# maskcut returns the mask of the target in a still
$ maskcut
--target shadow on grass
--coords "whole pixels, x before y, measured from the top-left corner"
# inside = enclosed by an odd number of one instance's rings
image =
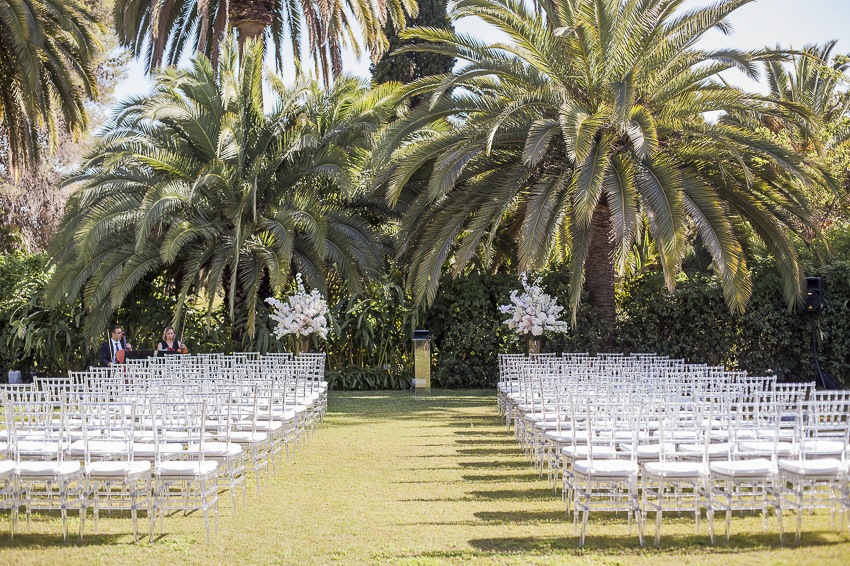
[[[565,521],[565,513],[562,511],[544,511],[536,512],[516,511],[514,512],[479,512],[472,514],[477,518],[488,523],[495,524],[533,524],[547,522],[556,522],[561,523]]]
[[[515,447],[516,443],[512,439],[502,438],[478,438],[474,439],[457,439],[453,441],[457,444],[467,445],[498,444],[504,445],[507,447]]]
[[[470,437],[475,437],[475,440],[483,440],[487,439],[496,442],[500,442],[505,441],[514,444],[515,442],[512,437],[508,437],[502,431],[491,431],[479,429],[467,430],[461,430],[453,431],[453,434],[463,437],[466,439]]]
[[[468,456],[518,456],[522,453],[515,447],[511,448],[507,447],[505,448],[477,448],[457,449],[456,452],[461,455]]]
[[[133,545],[132,536],[132,531],[124,534],[100,534],[96,535],[88,533],[84,534],[82,542],[79,541],[77,529],[72,529],[69,525],[69,539],[67,543],[62,538],[61,529],[55,533],[31,533],[17,531],[12,542],[8,537],[8,532],[0,531],[1,548],[5,549],[24,548],[67,547],[83,547],[109,545],[117,545],[121,539],[129,538],[128,546]],[[147,542],[147,525],[144,530],[140,528],[140,541],[143,543]]]
[[[475,469],[479,468],[486,469],[511,468],[528,468],[529,464],[523,460],[510,460],[506,461],[494,461],[472,462],[459,462],[458,466],[462,468],[471,468]]]
[[[473,491],[467,492],[468,496],[478,499],[493,500],[516,500],[521,501],[538,500],[553,501],[553,496],[551,488],[544,488],[542,489],[497,490],[483,491]]]
[[[717,545],[711,546],[708,534],[677,537],[672,536],[662,537],[660,548],[653,547],[651,532],[647,534],[645,547],[640,546],[637,535],[629,536],[605,536],[592,531],[590,523],[584,549],[578,549],[578,536],[554,537],[511,537],[480,539],[474,539],[467,541],[471,546],[479,551],[490,554],[539,553],[549,553],[560,550],[571,550],[577,553],[586,553],[620,555],[631,553],[644,555],[651,554],[667,554],[671,552],[693,554],[735,554],[750,551],[780,550],[799,547],[780,544],[776,533],[741,534],[731,536],[729,547],[725,546],[719,537]],[[812,547],[826,547],[846,544],[846,541],[837,540],[822,533],[810,533],[804,539],[804,545]]]
[[[479,482],[498,482],[539,481],[539,476],[535,473],[515,473],[513,474],[493,474],[467,475],[460,476],[464,481]]]

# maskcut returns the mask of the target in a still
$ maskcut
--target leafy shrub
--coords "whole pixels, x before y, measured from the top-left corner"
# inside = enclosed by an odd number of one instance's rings
[[[404,390],[410,387],[413,375],[411,371],[399,367],[373,368],[351,365],[339,370],[327,370],[325,376],[330,390]]]
[[[0,365],[0,381],[6,381],[8,369],[19,370],[26,379],[34,370],[50,375],[57,375],[84,365],[86,357],[86,346],[81,333],[83,315],[81,306],[78,302],[70,306],[64,305],[54,308],[45,308],[44,291],[47,279],[45,268],[47,258],[42,254],[27,255],[19,254],[9,254],[0,257]]]
[[[719,365],[759,375],[775,374],[782,381],[814,380],[811,345],[814,319],[819,341],[819,358],[823,369],[839,382],[850,383],[850,262],[836,261],[822,267],[808,267],[806,273],[823,278],[826,286],[826,305],[823,312],[815,315],[789,310],[781,293],[781,278],[771,263],[757,263],[753,269],[753,292],[744,314],[733,315],[724,304],[719,281],[713,277],[702,275],[681,276],[674,294],[666,293],[662,274],[648,274],[627,284],[619,298],[620,308],[616,335],[619,347],[630,352],[651,351],[685,359],[689,362]]]

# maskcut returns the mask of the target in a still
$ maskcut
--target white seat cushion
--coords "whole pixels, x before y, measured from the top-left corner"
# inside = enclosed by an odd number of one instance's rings
[[[603,431],[599,431],[598,438],[603,439],[626,440],[630,441],[634,439],[634,435],[632,431],[624,430],[607,430]]]
[[[562,429],[559,433],[557,430],[547,430],[544,436],[545,438],[554,442],[568,442],[572,440],[573,436],[572,431],[564,429],[562,424]]]
[[[575,446],[569,445],[571,446],[564,446],[561,450],[562,454],[570,458],[588,458],[589,450],[586,445]],[[619,454],[614,448],[606,446],[593,446],[593,455],[594,459],[616,458]]]
[[[70,475],[80,471],[81,467],[80,462],[68,461],[62,462],[48,461],[50,462],[36,461],[25,461],[16,464],[16,473],[22,476],[57,476]]]
[[[274,409],[271,413],[272,419],[276,421],[286,421],[292,419],[296,417],[296,413],[294,410],[290,410]],[[258,416],[260,420],[264,419],[268,419],[269,413],[268,411],[258,411]]]
[[[739,451],[744,452],[763,454],[773,454],[775,449],[778,456],[791,456],[793,449],[793,445],[789,442],[780,441],[776,442],[768,440],[769,441],[747,441],[739,443]]]
[[[100,477],[98,476],[111,477],[128,477],[143,474],[151,470],[151,463],[147,461],[135,461],[131,462],[121,461],[104,461],[100,462],[91,462],[86,468],[86,472],[89,476]]]
[[[126,454],[129,447],[129,443],[122,441],[90,441],[88,444],[89,450],[89,454],[96,457],[102,456]],[[154,443],[133,443],[133,447],[134,457],[151,458],[156,454]],[[183,451],[183,445],[175,443],[160,443],[160,454],[167,455],[173,455]],[[77,455],[85,453],[85,445],[84,441],[77,441],[71,444],[70,453]]]
[[[630,461],[618,460],[580,460],[573,463],[573,472],[585,475],[590,475],[602,477],[626,477],[637,474],[639,469],[637,464]]]
[[[256,432],[252,433],[251,431],[231,431],[231,441],[243,444],[246,443],[265,442],[269,436],[264,432]]]
[[[0,478],[4,477],[11,474],[15,469],[15,462],[8,460],[2,460],[0,463]]]
[[[765,477],[777,473],[770,460],[762,459],[750,459],[752,460],[730,461],[726,461],[714,462],[710,464],[710,470],[712,474],[716,474],[728,477]]]
[[[705,454],[705,444],[680,444],[678,447],[680,453],[692,455]],[[709,444],[709,456],[723,455],[729,453],[730,444],[725,442],[723,443],[713,443]]]
[[[708,475],[708,469],[699,463],[689,462],[649,462],[644,465],[644,470],[646,473],[659,478],[687,478],[695,480],[704,477]]]
[[[537,412],[535,413],[529,413],[524,415],[523,418],[526,421],[532,423],[537,423],[549,421],[554,422],[558,421],[561,416],[559,413],[545,413]]]
[[[813,439],[803,441],[801,447],[803,454],[810,455],[841,455],[844,451],[844,442],[836,440]]]
[[[243,430],[250,430],[253,428],[259,431],[272,431],[272,432],[280,430],[283,426],[282,422],[274,420],[270,421],[266,420],[260,420],[256,423],[256,427],[251,421],[245,421],[239,424],[238,427]]]
[[[637,448],[637,456],[643,458],[652,457],[656,458],[660,456],[661,446],[660,444],[647,444],[643,445],[639,444]],[[664,447],[665,455],[673,455],[676,451],[676,445],[673,443],[664,443]],[[631,455],[633,446],[632,443],[620,443],[619,448],[625,453]]]
[[[59,442],[51,441],[39,441],[26,440],[18,442],[17,447],[19,453],[25,455],[34,455],[38,456],[55,455],[60,451],[60,447]],[[67,442],[63,442],[63,450],[68,448],[69,444]]]
[[[541,422],[536,422],[532,425],[534,429],[538,432],[544,432],[552,430],[557,430],[559,424],[555,421],[539,421]]]
[[[156,468],[156,473],[161,476],[194,476],[207,475],[216,471],[218,467],[218,462],[209,460],[203,462],[191,461],[175,461],[163,462]]]
[[[207,456],[235,456],[244,452],[242,445],[232,442],[229,445],[225,442],[204,442],[204,454]],[[200,445],[190,445],[186,453],[190,456],[196,455],[199,453]]]
[[[669,429],[663,431],[663,436],[666,440],[685,441],[691,441],[696,440],[699,436],[698,431],[685,429]],[[655,437],[661,436],[657,430],[653,435]]]
[[[156,454],[155,443],[134,443],[133,447],[134,457],[149,458],[153,458]],[[173,443],[168,443],[160,442],[159,447],[159,452],[161,456],[171,457],[184,451],[183,444]]]
[[[804,476],[815,476],[840,474],[844,471],[845,466],[839,459],[833,458],[820,458],[822,459],[800,460],[779,460],[778,465],[780,471],[788,472],[795,475]]]

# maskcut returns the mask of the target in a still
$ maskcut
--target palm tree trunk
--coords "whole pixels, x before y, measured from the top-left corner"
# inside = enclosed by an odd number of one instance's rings
[[[266,28],[272,25],[274,5],[274,0],[235,0],[230,3],[230,22],[232,27],[236,28],[240,51],[241,55],[246,40],[261,38],[265,32]]]
[[[603,352],[614,350],[613,331],[616,316],[615,283],[615,270],[614,265],[615,245],[611,215],[606,196],[603,194],[597,206],[591,221],[591,241],[585,265],[585,280],[589,296],[589,303],[598,309],[605,327],[602,343]]]

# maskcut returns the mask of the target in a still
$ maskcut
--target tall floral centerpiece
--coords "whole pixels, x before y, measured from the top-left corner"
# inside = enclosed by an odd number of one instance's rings
[[[557,300],[544,292],[540,285],[541,279],[536,279],[532,285],[528,283],[526,274],[522,273],[521,280],[524,291],[520,296],[519,290],[513,290],[510,296],[511,303],[499,306],[500,313],[512,315],[503,323],[520,336],[526,336],[528,354],[540,353],[543,331],[561,333],[568,332],[569,328],[567,323],[558,319],[564,308],[557,305]]]
[[[285,302],[271,297],[266,299],[273,309],[269,317],[278,323],[273,332],[277,339],[281,339],[285,335],[291,334],[295,336],[298,353],[309,351],[311,335],[316,334],[322,339],[326,339],[328,331],[328,307],[326,301],[316,289],[306,293],[302,280],[300,272],[296,277],[297,290],[294,294],[287,297]]]

